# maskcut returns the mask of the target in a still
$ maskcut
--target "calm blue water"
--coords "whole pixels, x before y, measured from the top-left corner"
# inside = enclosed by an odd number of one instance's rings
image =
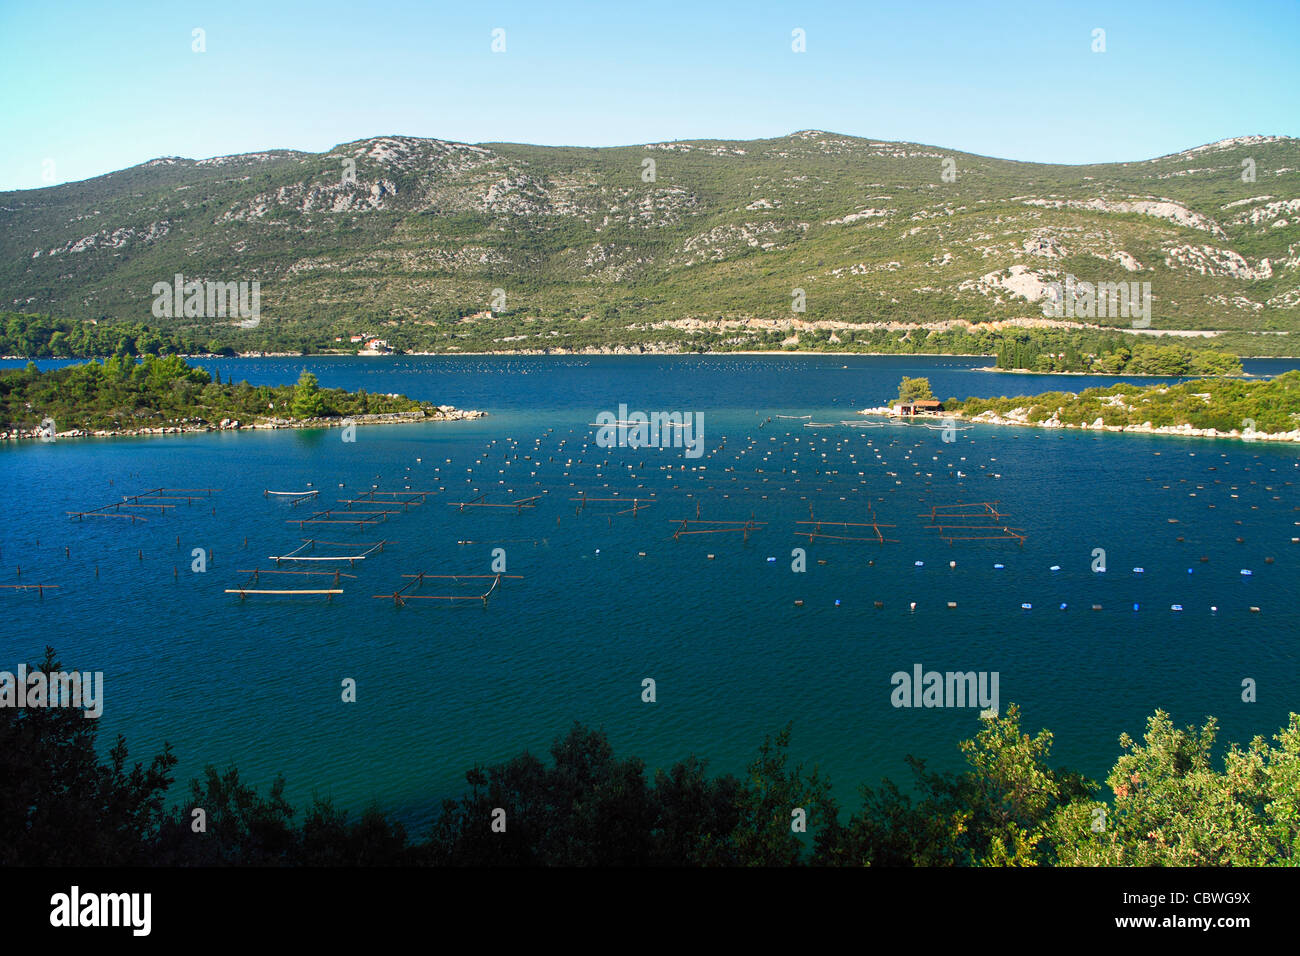
[[[828,357],[221,359],[202,365],[256,383],[287,383],[308,367],[328,386],[395,392],[492,413],[477,422],[358,428],[352,444],[336,429],[59,442],[0,447],[0,492],[12,507],[0,529],[0,583],[58,583],[52,594],[1,591],[0,670],[55,646],[66,665],[105,672],[104,741],[124,732],[137,759],[172,741],[182,784],[212,761],[263,784],[283,770],[293,801],[328,794],[349,808],[375,801],[418,822],[438,797],[460,790],[467,767],[546,747],[576,719],[605,728],[619,752],[644,756],[651,768],[697,753],[719,771],[742,771],[765,735],[794,720],[794,756],[823,766],[848,804],[858,783],[908,779],[904,755],[926,756],[938,770],[959,767],[956,742],[977,730],[976,710],[893,708],[890,675],[913,669],[998,671],[1001,705],[1021,704],[1029,730],[1052,729],[1057,761],[1101,778],[1116,759],[1120,732],[1138,735],[1157,706],[1183,725],[1216,715],[1226,740],[1273,734],[1300,705],[1297,584],[1300,449],[1238,442],[970,427],[952,444],[922,426],[808,429],[787,414],[835,423],[894,395],[901,375],[927,375],[939,396],[1031,393],[1113,381],[975,373],[987,359]],[[249,598],[222,593],[310,537],[348,543],[315,553],[342,553],[383,538],[392,543],[345,573],[342,598]],[[630,410],[702,413],[705,456],[688,459],[680,448],[598,449],[590,421],[624,403]],[[488,574],[494,548],[504,548],[510,574],[490,603],[374,600],[408,583],[402,574]],[[922,515],[937,505],[991,500],[1026,542],[943,542]],[[289,524],[369,489],[431,491],[424,504],[372,527]],[[209,499],[142,522],[69,520],[65,514],[157,487],[220,489]],[[863,522],[872,508],[891,544],[815,541],[794,535],[811,512],[824,521]],[[738,534],[671,537],[698,506],[701,519],[763,522],[746,544]],[[448,504],[484,494],[495,504],[541,494],[534,510],[458,509]],[[604,501],[575,514],[580,492],[596,497],[654,497],[635,517]],[[425,582],[423,594],[477,594],[483,581]],[[263,490],[319,489],[320,503],[293,507]],[[262,587],[327,586],[326,579],[286,577]],[[206,573],[190,570],[194,547],[213,552]],[[1242,679],[1258,681],[1258,703],[1241,702]],[[358,681],[358,703],[340,702],[345,677]],[[807,572],[791,571],[791,548],[807,549]],[[644,677],[657,681],[657,703],[641,702]],[[1247,370],[1269,375],[1295,363],[1259,363]],[[1106,550],[1106,574],[1091,571],[1095,548]]]

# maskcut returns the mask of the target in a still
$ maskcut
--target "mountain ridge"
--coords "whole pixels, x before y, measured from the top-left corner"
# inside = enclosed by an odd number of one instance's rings
[[[319,153],[279,148],[197,160],[165,156],[77,183],[0,193],[0,308],[108,320],[153,320],[168,328],[217,331],[236,325],[226,316],[152,317],[153,285],[179,273],[202,282],[259,281],[264,328],[247,336],[319,337],[363,326],[413,347],[456,347],[458,337],[482,340],[487,330],[463,328],[491,320],[505,340],[571,338],[631,342],[653,331],[719,345],[790,346],[788,331],[827,322],[860,325],[1028,321],[1039,317],[1051,286],[1071,275],[1084,282],[1150,282],[1153,330],[1300,333],[1300,139],[1266,134],[1231,137],[1153,159],[1072,167],[997,159],[939,147],[804,130],[773,139],[668,141],[616,147],[541,146],[388,135],[353,140]],[[1098,317],[1099,324],[1125,330],[1134,324],[1124,315]],[[718,333],[665,323],[731,323]]]

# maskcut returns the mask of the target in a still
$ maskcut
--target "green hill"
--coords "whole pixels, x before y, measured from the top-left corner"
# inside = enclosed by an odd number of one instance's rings
[[[805,131],[772,140],[679,142],[599,149],[456,143],[396,136],[361,140],[318,154],[282,150],[203,160],[163,158],[87,181],[0,195],[0,309],[142,324],[203,343],[214,338],[242,349],[354,348],[351,335],[374,336],[404,350],[583,348],[614,345],[674,349],[794,348],[892,350],[962,350],[978,343],[964,323],[1043,322],[1044,284],[1063,281],[1150,283],[1152,331],[1224,331],[1214,345],[1244,354],[1300,354],[1285,333],[1300,333],[1300,139],[1256,136],[1228,140],[1152,160],[1076,167],[1018,163],[932,147]],[[231,316],[154,316],[155,286],[179,273],[187,280],[260,283],[260,319],[253,328]],[[1130,329],[1129,316],[1055,321]],[[805,312],[791,310],[802,289]]]

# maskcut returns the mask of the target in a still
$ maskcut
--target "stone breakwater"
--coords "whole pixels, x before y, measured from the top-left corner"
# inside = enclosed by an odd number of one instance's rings
[[[187,419],[160,426],[112,429],[91,429],[77,428],[54,432],[56,439],[95,437],[119,437],[153,435],[198,433],[218,431],[319,428],[341,427],[348,423],[362,425],[457,421],[485,417],[488,413],[477,410],[458,409],[450,405],[441,405],[422,410],[323,418],[298,419],[268,418],[260,417],[251,422],[225,418],[216,423],[198,419]],[[36,440],[42,437],[38,428],[17,428],[0,431],[0,440]]]
[[[1092,422],[1063,422],[1055,414],[1049,418],[1036,421],[1029,420],[1025,409],[1015,409],[1003,415],[990,411],[971,416],[955,413],[921,413],[905,416],[888,407],[862,409],[859,414],[881,416],[904,420],[923,419],[934,422],[941,422],[951,419],[977,424],[1047,428],[1059,428],[1114,432],[1169,435],[1188,437],[1235,439],[1247,441],[1300,443],[1300,429],[1278,433],[1270,433],[1237,429],[1223,431],[1213,428],[1201,429],[1188,424],[1155,426],[1149,421],[1139,424],[1107,425],[1101,417]]]

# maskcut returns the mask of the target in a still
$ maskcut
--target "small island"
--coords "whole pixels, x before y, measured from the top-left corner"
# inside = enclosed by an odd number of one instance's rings
[[[0,371],[0,440],[127,436],[250,429],[335,427],[347,424],[376,424],[461,420],[482,417],[487,413],[419,402],[402,395],[320,388],[316,375],[304,370],[295,386],[253,386],[246,382],[226,383],[175,355],[160,358],[148,353],[139,362],[126,355],[43,372],[30,362],[25,368]]]
[[[1142,386],[1126,383],[1077,392],[1054,391],[1032,396],[935,400],[928,379],[903,377],[896,405],[861,410],[861,414],[963,420],[983,424],[1164,434],[1259,441],[1300,442],[1300,370],[1293,370],[1261,382],[1226,378],[1202,379],[1177,384]]]

